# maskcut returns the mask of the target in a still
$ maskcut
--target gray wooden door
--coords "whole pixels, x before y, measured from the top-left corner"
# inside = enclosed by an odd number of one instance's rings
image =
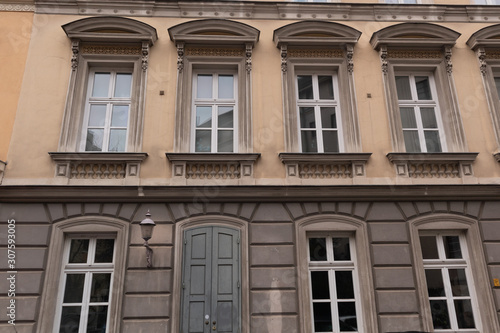
[[[209,227],[201,227],[185,231],[184,236],[183,268],[182,285],[181,333],[202,333],[227,332],[236,333],[240,332],[240,266],[239,231],[229,228],[213,226]]]

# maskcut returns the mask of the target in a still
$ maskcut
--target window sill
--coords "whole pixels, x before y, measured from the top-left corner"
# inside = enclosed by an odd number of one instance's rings
[[[323,181],[326,179],[339,180],[366,177],[366,164],[372,153],[280,153],[279,156],[284,165],[285,163],[287,180],[293,182],[305,180],[319,180]]]
[[[254,164],[261,154],[257,153],[247,154],[237,153],[166,153],[167,158],[172,164],[172,180],[174,184],[185,185],[193,183],[216,182],[224,184],[245,185],[250,185],[254,183]]]
[[[113,179],[138,178],[140,169],[140,165],[147,157],[148,153],[118,152],[48,152],[54,162],[56,162],[56,168],[55,177],[60,177],[72,179]]]
[[[472,164],[479,153],[469,153],[465,152],[461,153],[448,152],[444,153],[397,153],[393,152],[387,154],[387,158],[395,165],[397,176],[411,178],[441,178],[445,179],[454,178],[462,178],[473,177],[473,171]]]

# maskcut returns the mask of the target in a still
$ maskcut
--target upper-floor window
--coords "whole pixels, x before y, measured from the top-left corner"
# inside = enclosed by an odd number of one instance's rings
[[[475,5],[476,4],[485,5],[500,5],[500,0],[474,0]]]
[[[83,137],[81,145],[81,151],[126,152],[127,144],[129,116],[131,103],[132,73],[130,70],[118,71],[105,71],[100,70],[94,70],[90,73],[84,124]]]
[[[337,76],[326,72],[317,74],[298,74],[296,78],[297,104],[298,111],[301,143],[301,152],[340,152],[342,145],[342,136],[339,134],[341,125],[340,112],[337,100],[338,93]]]
[[[434,82],[432,73],[427,73],[409,74],[396,72],[395,79],[403,134],[406,152],[441,152],[445,143],[442,139],[442,128]]]
[[[235,152],[237,133],[237,129],[234,124],[237,124],[237,73],[220,71],[214,72],[207,72],[203,72],[195,73],[193,77],[193,125],[194,135],[192,151],[197,152]]]

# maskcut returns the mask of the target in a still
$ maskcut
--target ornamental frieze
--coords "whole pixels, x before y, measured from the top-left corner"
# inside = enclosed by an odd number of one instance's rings
[[[387,57],[390,58],[394,58],[417,59],[430,59],[441,58],[443,57],[443,53],[441,51],[437,50],[387,50]]]
[[[204,47],[185,47],[185,55],[190,56],[215,56],[230,57],[232,56],[237,57],[241,57],[245,56],[245,49],[241,48],[236,48]]]
[[[81,54],[96,54],[117,55],[141,55],[142,47],[140,46],[128,46],[106,45],[90,45],[82,45],[81,50]]]
[[[340,49],[288,49],[288,57],[303,58],[344,58],[344,52]]]

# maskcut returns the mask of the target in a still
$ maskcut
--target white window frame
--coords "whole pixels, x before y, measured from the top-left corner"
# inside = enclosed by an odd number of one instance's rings
[[[448,315],[450,322],[450,329],[434,329],[434,332],[447,332],[451,331],[480,332],[482,331],[480,326],[481,322],[477,313],[479,308],[475,293],[474,280],[470,270],[470,263],[467,246],[464,234],[456,231],[447,231],[449,232],[440,231],[436,232],[429,231],[425,232],[420,232],[419,236],[434,236],[436,240],[438,249],[439,259],[422,259],[424,272],[428,269],[440,269],[445,291],[445,296],[439,297],[432,297],[428,296],[429,302],[433,300],[446,300],[448,311]],[[455,309],[454,300],[459,299],[469,299],[471,303],[475,325],[476,327],[472,329],[459,329]],[[469,296],[453,296],[449,276],[449,269],[464,269],[466,274],[467,284],[469,292]],[[458,236],[462,255],[462,259],[446,259],[443,236]]]
[[[109,330],[110,306],[113,295],[113,286],[116,251],[116,237],[113,235],[99,234],[101,235],[82,235],[67,237],[65,244],[63,258],[64,256],[63,268],[60,280],[59,293],[57,301],[57,308],[54,325],[57,331],[59,331],[63,306],[67,305],[72,306],[81,306],[80,318],[79,333],[83,333],[87,330],[89,306],[107,306],[106,332],[110,332]],[[67,276],[74,273],[85,274],[85,280],[82,298],[82,302],[65,304],[63,301]],[[110,279],[109,296],[107,302],[90,302],[90,295],[92,284],[92,273],[111,273]],[[86,263],[68,263],[69,258],[71,241],[75,239],[89,239],[89,245]],[[113,258],[111,263],[94,263],[97,239],[114,239],[113,250]]]
[[[355,241],[353,235],[348,233],[315,233],[309,233],[307,236],[308,245],[311,238],[325,238],[327,250],[327,261],[310,261],[310,247],[307,246],[308,259],[308,275],[310,294],[310,310],[312,315],[311,328],[312,332],[315,332],[314,327],[314,315],[313,306],[315,302],[312,298],[312,283],[311,272],[316,271],[327,271],[328,273],[330,296],[328,300],[321,300],[321,304],[329,301],[331,305],[332,332],[340,332],[339,318],[338,313],[338,303],[348,300],[339,300],[336,294],[335,271],[352,271],[354,298],[347,301],[355,301],[356,317],[358,329],[356,332],[360,333],[364,332],[362,323],[360,323],[363,317],[360,301],[361,295],[359,287],[359,275],[357,269],[357,262]],[[337,261],[333,260],[333,245],[332,238],[348,238],[350,251],[351,260],[347,261]]]
[[[115,128],[126,129],[127,133],[125,137],[125,148],[123,152],[128,150],[128,146],[129,129],[132,116],[132,98],[134,95],[134,77],[133,68],[112,68],[93,68],[89,71],[85,105],[85,110],[80,147],[80,151],[85,152],[86,148],[87,131],[89,127],[90,108],[92,104],[106,104],[106,112],[105,125],[101,128],[104,130],[102,148],[101,152],[109,152],[109,141],[110,137],[112,112],[113,106],[118,105],[128,105],[128,111],[127,124],[126,128],[122,127],[112,127]],[[117,74],[126,73],[131,75],[130,97],[126,98],[114,97],[110,96],[106,97],[92,97],[93,86],[95,74],[100,72],[109,72],[111,76],[108,89],[109,94],[113,94],[115,86]]]
[[[399,76],[405,76],[409,77],[412,100],[398,100],[398,104],[399,108],[404,107],[410,107],[414,109],[415,116],[417,125],[416,129],[418,133],[420,152],[408,152],[411,153],[424,153],[428,152],[424,134],[425,128],[423,127],[420,109],[423,107],[430,107],[434,108],[435,117],[437,122],[437,129],[440,141],[441,148],[440,152],[447,151],[446,138],[444,132],[441,112],[439,106],[439,98],[437,92],[433,73],[424,71],[423,72],[413,71],[412,72],[400,71],[396,69],[394,75],[394,79]],[[415,79],[416,76],[424,76],[429,78],[429,83],[432,96],[432,100],[418,100],[418,95],[417,95]],[[403,125],[401,122],[401,127],[404,133]],[[406,147],[406,142],[404,142],[404,143]]]
[[[305,131],[315,132],[317,140],[317,153],[324,153],[323,131],[328,131],[337,132],[337,137],[339,149],[338,152],[344,152],[344,143],[342,127],[342,113],[339,101],[338,77],[336,72],[327,71],[323,72],[317,72],[299,71],[301,70],[295,72],[295,90],[297,114],[299,121],[297,121],[300,151],[304,152],[302,145],[302,132]],[[312,76],[313,88],[313,99],[309,100],[299,99],[298,76]],[[319,99],[319,89],[318,76],[331,76],[332,80],[334,99],[330,100],[323,100]],[[321,107],[334,107],[336,112],[336,121],[337,127],[336,129],[324,128],[321,122],[321,115],[320,111]],[[302,128],[300,122],[300,107],[314,107],[315,129]]]
[[[233,151],[224,153],[238,153],[238,73],[235,71],[220,69],[222,70],[194,70],[192,78],[192,114],[191,137],[191,144],[190,151],[194,153],[199,153],[195,151],[196,147],[196,106],[212,106],[212,125],[210,129],[211,133],[211,149],[209,153],[218,153],[218,142],[217,135],[219,130],[218,121],[218,113],[217,111],[219,106],[233,106],[233,126],[231,130],[233,131]],[[231,74],[233,77],[233,99],[218,99],[218,76],[226,74]],[[212,99],[207,99],[197,98],[197,76],[201,74],[212,75]],[[229,130],[229,128],[222,128],[222,130]],[[207,130],[209,128],[203,128]]]

